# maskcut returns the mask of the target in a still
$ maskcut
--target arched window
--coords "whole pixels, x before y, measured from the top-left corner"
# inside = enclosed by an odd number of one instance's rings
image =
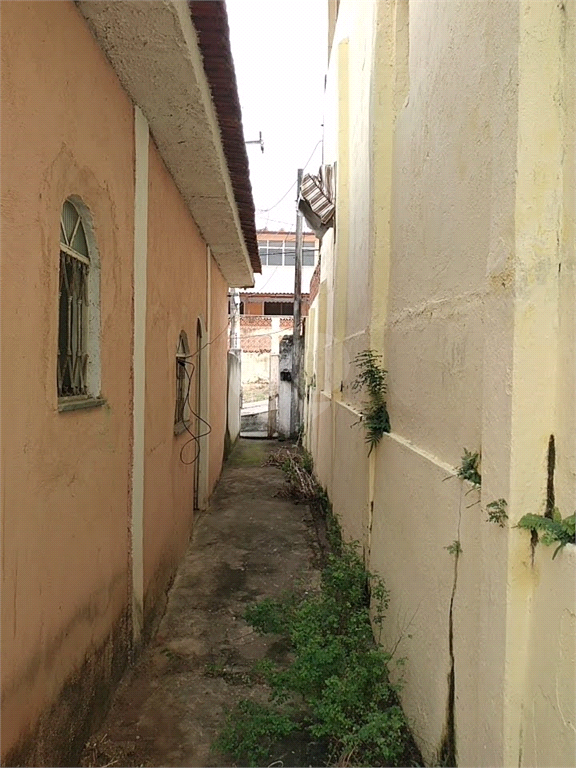
[[[174,421],[176,434],[182,433],[190,423],[190,374],[189,370],[190,350],[187,335],[184,330],[180,332],[176,355],[176,392],[175,415]]]
[[[59,312],[57,375],[58,397],[67,401],[72,397],[84,400],[98,398],[100,385],[99,367],[99,273],[97,255],[94,249],[89,247],[89,234],[82,204],[66,200],[62,208],[60,227]]]

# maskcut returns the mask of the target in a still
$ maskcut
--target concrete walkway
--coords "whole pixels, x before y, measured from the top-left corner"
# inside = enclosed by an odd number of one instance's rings
[[[273,441],[240,440],[226,465],[207,512],[197,517],[190,545],[171,590],[165,614],[157,634],[135,668],[129,672],[120,687],[111,710],[99,733],[88,743],[81,765],[88,766],[222,766],[231,764],[210,749],[228,713],[242,697],[266,701],[265,689],[251,680],[250,671],[254,661],[265,656],[281,660],[285,651],[280,644],[259,636],[241,619],[247,604],[266,596],[277,596],[297,582],[307,584],[318,583],[318,548],[312,519],[306,505],[297,505],[277,495],[285,483],[282,471],[264,464],[269,453],[279,446]],[[301,764],[296,753],[274,755],[286,766]]]

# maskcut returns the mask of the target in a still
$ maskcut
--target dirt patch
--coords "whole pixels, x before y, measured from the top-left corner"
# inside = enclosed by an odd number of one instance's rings
[[[256,467],[263,468],[263,465],[271,451],[277,449],[277,443],[274,441],[262,440],[239,440],[236,446],[228,460],[227,469],[238,467]],[[224,473],[216,492],[227,491],[221,488],[222,482],[225,479],[226,473]]]
[[[207,512],[197,518],[191,543],[170,592],[166,610],[157,633],[137,664],[124,678],[104,725],[88,744],[82,757],[82,766],[228,766],[226,759],[210,749],[228,714],[241,698],[265,702],[268,689],[254,676],[253,661],[266,657],[282,661],[288,649],[276,638],[258,636],[242,617],[248,602],[266,597],[278,597],[298,583],[313,586],[319,582],[317,530],[307,505],[297,505],[278,495],[284,484],[284,474],[276,467],[264,466],[269,452],[277,448],[275,441],[240,440],[234,448]],[[322,745],[311,745],[296,734],[280,745],[278,758],[285,765],[321,765]]]
[[[311,741],[309,732],[305,731],[300,731],[291,734],[280,742],[277,749],[277,754],[276,761],[279,768],[281,764],[283,768],[298,768],[302,766],[324,766],[328,749],[328,742],[323,740]]]
[[[245,383],[242,386],[242,397],[243,403],[249,403],[258,401],[263,399],[267,399],[270,388],[270,383],[268,379],[258,378],[257,380]]]

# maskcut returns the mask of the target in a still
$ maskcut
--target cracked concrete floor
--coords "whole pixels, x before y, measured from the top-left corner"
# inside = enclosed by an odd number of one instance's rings
[[[281,659],[285,649],[272,639],[256,635],[241,617],[248,603],[267,596],[277,596],[297,583],[316,585],[318,581],[318,545],[308,507],[277,496],[284,483],[283,473],[273,466],[263,466],[269,453],[279,447],[275,441],[240,440],[225,466],[208,510],[197,517],[189,547],[169,594],[166,611],[155,637],[123,680],[101,730],[88,742],[81,764],[85,766],[227,766],[226,758],[210,749],[228,713],[241,698],[266,701],[266,688],[252,681],[249,674],[254,661],[266,656]],[[301,758],[295,752],[274,756],[286,765],[298,765]]]

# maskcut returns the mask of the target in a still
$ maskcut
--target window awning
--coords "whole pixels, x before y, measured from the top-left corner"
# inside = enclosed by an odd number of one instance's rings
[[[333,184],[334,168],[331,164],[320,167],[318,175],[305,174],[302,181],[298,205],[299,209],[310,227],[319,239],[323,236],[329,227],[333,225],[335,209],[334,182]]]

